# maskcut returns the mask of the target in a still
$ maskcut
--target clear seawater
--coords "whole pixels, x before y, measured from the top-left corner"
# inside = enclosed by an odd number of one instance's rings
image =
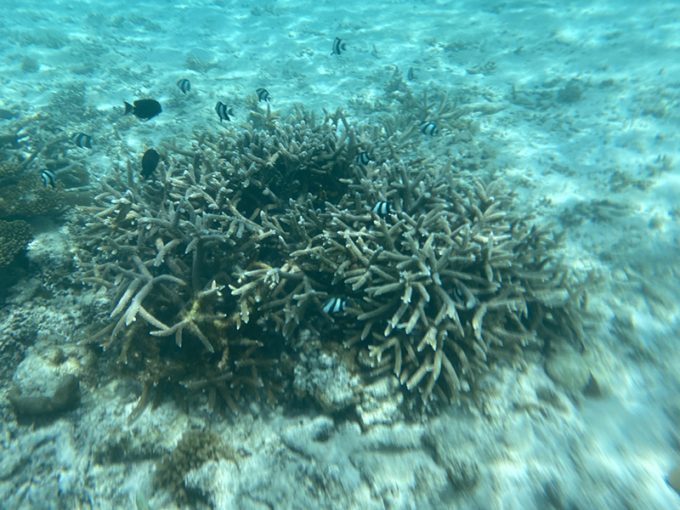
[[[560,509],[680,509],[680,325],[678,313],[680,254],[680,2],[670,0],[645,3],[629,1],[322,1],[75,1],[0,0],[0,168],[26,162],[18,176],[0,176],[0,223],[21,220],[29,224],[33,238],[13,262],[0,267],[0,508],[155,508]],[[298,105],[318,115],[341,108],[352,125],[376,125],[407,108],[404,95],[445,97],[469,128],[459,131],[442,126],[435,138],[419,140],[416,153],[442,163],[463,160],[466,144],[479,142],[488,156],[480,173],[461,173],[470,178],[501,181],[516,212],[563,235],[558,257],[584,284],[588,294],[586,351],[560,359],[562,378],[555,376],[542,352],[531,356],[522,368],[501,366],[486,379],[484,405],[449,405],[423,417],[393,413],[379,425],[367,426],[352,408],[330,410],[309,399],[238,403],[238,409],[211,410],[209,394],[199,392],[187,403],[162,392],[132,421],[145,381],[115,367],[115,353],[89,338],[116,302],[103,286],[81,280],[76,227],[94,219],[93,199],[108,178],[135,168],[149,147],[190,149],[192,140],[247,124],[249,105],[260,86],[270,91],[272,109],[284,117]],[[160,466],[188,430],[211,430],[235,451],[232,458],[202,462],[180,482],[192,497],[183,503],[153,480]],[[18,388],[48,393],[56,375],[76,374],[81,398],[74,408],[39,418],[20,419],[8,396]],[[41,172],[54,169],[57,190],[72,192],[73,202],[38,213],[11,212],[10,203],[41,203],[53,188]],[[145,122],[124,114],[124,103],[149,97],[162,103],[163,113]],[[233,107],[234,119],[221,123],[214,109],[218,100]],[[75,133],[92,136],[92,149],[74,146]],[[192,89],[185,95],[176,82],[189,79]],[[337,37],[347,46],[338,55],[332,52]],[[26,177],[34,190],[14,186]],[[68,181],[64,176],[76,166],[80,173]]]

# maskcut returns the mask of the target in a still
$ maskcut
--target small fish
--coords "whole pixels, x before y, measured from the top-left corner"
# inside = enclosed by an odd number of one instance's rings
[[[185,78],[184,78],[177,81],[177,85],[183,94],[184,94],[188,93],[191,89],[191,84],[189,80]]]
[[[16,112],[4,109],[5,108],[0,108],[0,119],[5,120],[11,119],[17,117],[18,115]]]
[[[367,165],[370,161],[370,157],[367,151],[362,151],[357,154],[355,158],[355,162],[359,165],[363,166]]]
[[[373,208],[372,212],[380,216],[386,216],[392,212],[392,208],[389,202],[383,201],[378,201]]]
[[[224,120],[230,121],[232,116],[234,115],[232,108],[228,106],[220,101],[218,101],[215,107],[215,110],[221,122]]]
[[[155,170],[159,162],[160,158],[160,154],[156,150],[152,149],[148,149],[143,155],[141,165],[142,165],[141,176],[145,179],[149,178]]]
[[[50,187],[55,188],[56,184],[56,175],[52,171],[45,169],[40,172],[40,176],[43,184],[46,187]]]
[[[421,133],[426,134],[424,135],[434,136],[437,134],[438,130],[437,126],[434,122],[430,121],[425,121],[420,124],[420,129]]]
[[[412,81],[416,79],[414,67],[409,67],[407,74],[407,80]]]
[[[135,101],[132,105],[128,102],[124,102],[126,115],[130,113],[143,120],[148,120],[163,112],[159,102],[153,99],[141,99]]]
[[[271,96],[267,89],[260,87],[262,88],[257,88],[256,91],[258,97],[258,101],[261,102],[263,101],[268,102],[271,100]]]
[[[330,314],[340,313],[345,310],[347,304],[346,300],[338,297],[331,297],[324,305],[322,309],[325,313]]]
[[[75,145],[81,148],[91,149],[93,140],[91,136],[84,133],[76,133],[72,139]]]
[[[336,37],[333,42],[331,55],[339,55],[344,51],[346,51],[346,43],[340,38]]]

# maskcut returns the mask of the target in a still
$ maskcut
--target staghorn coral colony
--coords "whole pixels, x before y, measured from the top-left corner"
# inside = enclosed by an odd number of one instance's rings
[[[581,341],[580,300],[557,257],[557,239],[513,211],[509,193],[496,182],[485,183],[423,154],[420,145],[427,133],[418,129],[351,125],[341,110],[318,118],[298,106],[285,120],[253,104],[248,122],[216,133],[198,132],[188,147],[165,145],[156,179],[143,181],[133,165],[108,180],[83,219],[72,227],[77,232],[80,273],[85,281],[102,289],[110,303],[101,329],[91,337],[117,353],[121,366],[137,375],[145,387],[137,412],[141,411],[155,388],[186,392],[202,390],[236,410],[240,402],[258,395],[273,400],[288,389],[298,354],[311,347],[345,352],[351,369],[366,378],[394,376],[410,402],[456,401],[473,390],[477,381],[499,360],[521,365],[528,349],[542,348],[552,341]],[[408,118],[391,122],[392,126],[416,121]],[[438,120],[446,123],[441,105]]]

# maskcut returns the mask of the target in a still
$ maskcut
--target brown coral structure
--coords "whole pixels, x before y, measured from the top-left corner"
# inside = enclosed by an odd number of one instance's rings
[[[169,379],[190,390],[207,389],[233,407],[247,389],[270,394],[286,386],[303,331],[325,331],[323,341],[340,343],[354,350],[367,375],[394,374],[406,389],[426,401],[432,396],[455,400],[498,360],[522,361],[525,348],[559,338],[579,339],[578,297],[571,292],[564,270],[556,259],[556,240],[514,214],[501,186],[455,176],[454,168],[414,155],[419,129],[398,132],[379,142],[375,128],[355,130],[340,111],[325,114],[322,120],[299,108],[283,121],[269,110],[253,110],[249,123],[218,135],[201,133],[189,148],[166,146],[159,182],[139,182],[133,169],[106,182],[95,206],[84,210],[88,220],[79,227],[80,263],[85,280],[106,289],[111,301],[108,326],[94,336],[118,351],[124,365],[139,372],[147,390]]]
[[[245,318],[267,296],[268,302],[262,305],[281,334],[289,337],[304,320],[306,310],[327,317],[328,322],[340,326],[345,344],[361,346],[360,360],[376,375],[391,371],[408,390],[420,389],[424,401],[436,390],[443,397],[454,398],[471,389],[477,377],[499,358],[519,362],[524,349],[560,335],[578,341],[581,335],[575,296],[570,295],[563,270],[554,258],[556,240],[509,213],[499,185],[484,186],[478,181],[466,182],[453,176],[449,170],[415,163],[383,165],[358,178],[342,201],[317,215],[308,206],[295,210],[304,224],[321,226],[295,243],[306,247],[293,251],[281,267],[256,268],[243,272],[232,293],[240,297]],[[344,314],[331,316],[320,311],[323,301],[337,296],[348,300],[349,305]],[[394,212],[380,215],[372,204],[388,203]]]
[[[15,258],[26,246],[33,236],[31,228],[27,222],[19,220],[13,221],[6,221],[0,220],[0,268],[5,268],[12,263]]]

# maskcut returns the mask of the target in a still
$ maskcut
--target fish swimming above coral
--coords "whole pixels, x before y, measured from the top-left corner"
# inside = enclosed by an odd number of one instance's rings
[[[79,132],[72,137],[74,144],[80,148],[84,148],[91,149],[93,140],[91,136],[81,132]]]
[[[140,99],[131,104],[127,102],[124,102],[125,108],[125,115],[132,113],[136,117],[143,120],[148,120],[158,115],[162,112],[162,108],[159,102],[153,99]]]
[[[230,121],[233,114],[234,116],[233,109],[220,101],[218,101],[215,107],[215,110],[221,122],[224,120]]]
[[[268,102],[271,100],[271,96],[267,89],[261,87],[256,89],[256,93],[258,97],[258,101],[261,102]]]
[[[152,175],[156,168],[160,160],[160,154],[156,150],[152,149],[148,149],[143,155],[141,164],[142,166],[141,175],[144,179],[148,179]]]

